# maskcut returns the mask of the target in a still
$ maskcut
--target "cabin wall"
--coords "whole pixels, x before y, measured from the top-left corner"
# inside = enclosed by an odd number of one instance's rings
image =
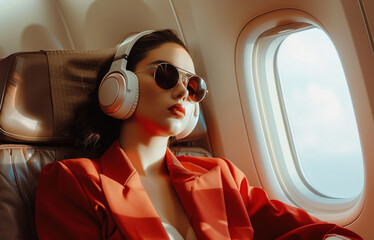
[[[359,0],[359,5],[360,3],[362,15],[366,25],[368,34],[371,42],[373,52],[374,54],[374,2],[370,0]]]
[[[28,51],[44,49],[91,49],[111,47],[118,43],[122,38],[131,33],[138,32],[147,29],[171,28],[180,33],[178,21],[175,17],[173,6],[168,0],[160,0],[156,1],[148,0],[139,1],[123,0],[87,0],[83,1],[67,0],[29,0],[27,1],[19,0],[0,2],[0,28],[1,32],[0,37],[0,57],[6,56],[14,52],[21,51]]]
[[[62,20],[58,9],[52,1],[44,0],[32,0],[28,1],[16,0],[11,1],[0,1],[0,58],[4,57],[12,53],[20,51],[30,51],[44,49],[64,49],[72,47],[70,43],[66,29]]]
[[[60,8],[65,19],[74,44],[75,48],[80,49],[86,49],[110,47],[119,42],[119,40],[130,33],[138,32],[147,29],[151,29],[170,28],[179,31],[178,20],[175,18],[172,4],[167,0],[152,1],[152,0],[135,1],[129,0],[100,0],[92,1],[58,0],[57,4]]]

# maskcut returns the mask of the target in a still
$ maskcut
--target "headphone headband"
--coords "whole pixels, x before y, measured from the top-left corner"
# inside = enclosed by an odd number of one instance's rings
[[[147,30],[131,36],[127,38],[119,45],[115,55],[114,60],[115,61],[122,59],[124,59],[126,60],[125,67],[127,66],[127,58],[133,46],[141,37],[145,36],[154,32],[154,30]]]

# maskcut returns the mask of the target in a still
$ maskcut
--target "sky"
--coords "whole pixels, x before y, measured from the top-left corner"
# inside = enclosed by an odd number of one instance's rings
[[[277,66],[282,94],[284,98],[285,106],[294,144],[302,172],[309,183],[318,191],[332,197],[355,197],[362,191],[364,181],[363,162],[360,142],[350,94],[342,65],[331,39],[320,29],[315,28],[292,34],[284,40],[279,49],[277,57]]]

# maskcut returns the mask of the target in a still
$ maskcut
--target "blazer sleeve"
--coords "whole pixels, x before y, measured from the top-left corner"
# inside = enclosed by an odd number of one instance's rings
[[[310,215],[305,211],[299,208],[294,207],[277,200],[270,200],[263,189],[249,186],[248,182],[244,174],[233,164],[229,161],[225,160],[235,181],[243,200],[253,228],[254,230],[254,239],[266,239],[287,240],[291,239],[310,240],[326,239],[330,236],[340,235],[350,239],[357,240],[362,239],[359,235],[349,230],[333,224],[322,221]]]
[[[40,240],[55,239],[53,240],[64,239],[72,240],[77,239],[101,239],[101,229],[98,221],[94,214],[87,196],[77,179],[69,168],[61,162],[55,162],[44,167],[41,173],[38,184],[36,195],[36,209],[35,211],[37,232]]]

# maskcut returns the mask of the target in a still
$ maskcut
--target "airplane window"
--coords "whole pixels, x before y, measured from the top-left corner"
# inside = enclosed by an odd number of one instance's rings
[[[345,70],[339,56],[339,48],[335,46],[332,38],[314,18],[301,12],[285,10],[271,13],[255,19],[248,23],[239,36],[236,53],[238,82],[244,118],[246,122],[248,138],[250,142],[257,173],[262,185],[271,197],[287,202],[301,208],[325,220],[333,219],[341,224],[347,224],[355,220],[363,207],[365,188],[364,161],[356,117],[349,84],[355,84],[355,79],[346,79]],[[292,13],[299,17],[298,21],[289,20]]]
[[[290,145],[294,152],[295,163],[298,174],[312,191],[329,198],[355,198],[363,191],[364,177],[363,160],[355,116],[349,91],[343,68],[334,45],[326,33],[318,28],[309,28],[309,29],[289,34],[279,45],[275,58],[276,63],[278,87],[286,129],[288,133]]]

